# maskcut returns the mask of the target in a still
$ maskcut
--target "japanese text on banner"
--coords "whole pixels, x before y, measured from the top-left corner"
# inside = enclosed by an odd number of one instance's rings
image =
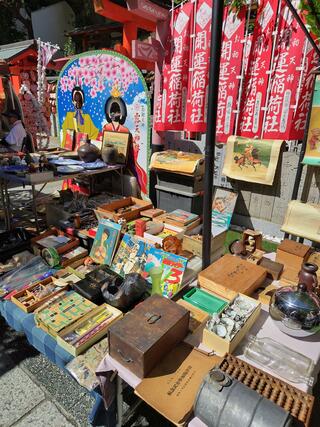
[[[272,33],[274,29],[279,0],[268,0],[259,10],[253,35],[252,43],[248,66],[248,72],[244,81],[244,92],[241,104],[240,119],[239,117],[240,126],[239,133],[241,136],[248,137],[260,136],[262,128],[263,116],[262,109],[265,105],[267,96],[268,77],[267,70],[269,72],[272,53]]]
[[[189,83],[185,124],[184,129],[191,132],[206,132],[206,123],[208,96],[208,82],[210,51],[211,27],[212,5],[212,0],[200,0],[197,7],[195,29],[193,52],[189,77]]]
[[[241,68],[243,51],[243,43],[245,23],[245,9],[242,9],[236,16],[233,12],[229,13],[229,9],[225,7],[224,17],[222,46],[220,68],[220,73],[218,99],[217,126],[216,129],[218,142],[226,142],[229,136],[233,134],[235,118],[235,112],[237,104],[237,98],[239,87],[239,76],[241,72]]]
[[[180,8],[174,10],[173,23],[173,28],[171,22],[171,27],[166,47],[165,62],[163,69],[163,83],[161,96],[159,98],[156,110],[154,128],[159,131],[164,130],[183,130],[186,112],[186,106],[188,86],[188,76],[190,49],[190,31],[192,23],[193,7],[193,3],[187,3]]]
[[[286,6],[283,0],[279,22],[277,44],[275,52],[274,67],[274,74],[271,76],[272,82],[271,90],[263,133],[263,137],[267,139],[289,139],[292,124],[295,111],[295,105],[297,101],[297,94],[301,73],[300,67],[303,59],[305,36],[300,26],[293,16],[290,10]]]
[[[289,138],[291,140],[302,140],[304,136],[308,113],[310,108],[313,91],[315,76],[312,72],[318,64],[318,56],[316,52],[308,41],[306,41],[307,45],[307,53],[304,68],[303,85],[299,97],[297,104],[298,106],[293,119],[293,126],[291,126]]]

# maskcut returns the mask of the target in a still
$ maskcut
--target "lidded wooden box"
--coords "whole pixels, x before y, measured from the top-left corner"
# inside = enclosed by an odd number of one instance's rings
[[[158,295],[154,295],[138,305],[121,319],[112,325],[108,331],[109,341],[109,349],[110,355],[136,375],[141,378],[145,377],[160,360],[181,341],[183,340],[188,333],[190,315],[188,310],[174,302]]]

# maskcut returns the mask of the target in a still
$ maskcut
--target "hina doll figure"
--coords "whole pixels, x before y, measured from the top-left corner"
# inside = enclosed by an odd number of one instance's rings
[[[62,125],[63,136],[62,147],[65,146],[67,130],[69,129],[86,134],[87,134],[89,139],[97,139],[99,131],[94,124],[89,114],[83,112],[83,107],[85,100],[84,91],[77,85],[72,92],[72,102],[74,106],[75,111],[67,112],[66,117]]]
[[[100,135],[101,140],[105,131],[110,131],[124,133],[130,133],[129,129],[124,126],[127,116],[127,110],[126,105],[124,101],[121,97],[121,94],[116,87],[111,92],[111,96],[107,100],[105,104],[105,114],[107,122],[104,126]]]

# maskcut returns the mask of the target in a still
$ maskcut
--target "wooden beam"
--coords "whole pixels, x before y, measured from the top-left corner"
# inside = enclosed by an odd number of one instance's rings
[[[128,9],[111,2],[110,0],[94,0],[94,4],[95,12],[107,18],[116,22],[126,23],[129,22],[134,22],[137,27],[151,32],[155,31],[156,27],[156,23],[143,18],[131,13]]]

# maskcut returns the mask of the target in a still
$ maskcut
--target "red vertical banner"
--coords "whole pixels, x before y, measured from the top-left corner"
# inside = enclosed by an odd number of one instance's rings
[[[209,72],[210,50],[211,28],[212,4],[212,0],[199,0],[197,4],[197,8],[195,20],[195,35],[190,67],[189,83],[185,124],[184,129],[191,132],[206,132],[206,123],[208,96]]]
[[[301,65],[304,54],[305,36],[301,28],[284,1],[282,1],[281,13],[279,18],[278,37],[274,61],[274,72],[271,78],[272,82],[270,94],[263,132],[263,138],[268,139],[290,139],[290,132],[296,108],[297,96],[297,92],[301,75]]]
[[[303,83],[299,97],[297,101],[297,108],[294,115],[290,131],[289,140],[302,140],[304,136],[308,113],[311,106],[311,99],[312,99],[315,74],[312,72],[317,65],[319,59],[317,54],[312,47],[310,43],[307,41],[304,43],[308,44],[306,57],[304,65]]]
[[[246,16],[244,7],[237,15],[233,12],[229,13],[229,8],[225,8],[224,15],[220,69],[218,100],[217,123],[216,131],[217,135],[217,141],[222,142],[226,142],[229,136],[233,134],[239,87],[244,43],[243,43],[245,27],[245,18]]]
[[[239,120],[240,128],[239,135],[246,137],[260,136],[262,127],[263,117],[263,111],[262,109],[265,105],[267,97],[267,91],[269,76],[270,65],[273,47],[273,39],[272,35],[275,25],[279,0],[263,0],[258,12],[255,27],[253,34],[251,50],[248,63],[248,70],[244,82],[244,92],[241,104],[241,108]]]
[[[173,12],[173,17],[167,43],[163,71],[163,81],[161,94],[159,98],[155,113],[154,128],[159,131],[170,130],[183,130],[186,113],[186,107],[188,87],[188,78],[190,50],[190,34],[193,22],[193,3],[187,3],[180,7],[176,8]]]

